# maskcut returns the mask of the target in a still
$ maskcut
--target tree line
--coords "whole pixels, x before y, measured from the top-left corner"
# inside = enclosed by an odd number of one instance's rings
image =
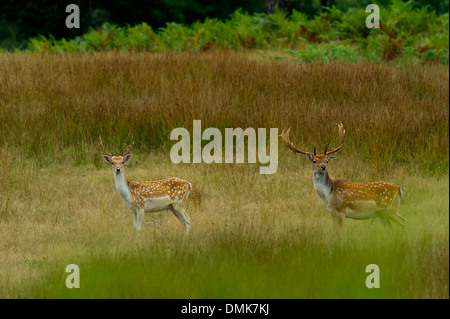
[[[289,14],[294,9],[312,17],[332,6],[338,6],[342,11],[348,7],[357,6],[361,8],[374,0],[236,0],[232,1],[224,0],[150,0],[146,1],[140,0],[18,0],[1,0],[0,5],[0,47],[8,49],[21,48],[25,46],[27,39],[41,35],[54,37],[55,39],[70,38],[84,34],[92,28],[96,28],[107,22],[120,26],[131,25],[145,22],[154,29],[165,27],[167,22],[174,22],[184,24],[190,24],[196,21],[211,18],[225,19],[239,8],[248,13],[262,12],[271,13],[277,8],[284,10]],[[76,3],[80,9],[80,29],[69,29],[65,27],[65,19],[67,15],[65,11],[66,5]],[[448,12],[448,0],[415,0],[417,6],[427,5],[438,13]],[[387,4],[391,0],[380,0],[376,3]]]

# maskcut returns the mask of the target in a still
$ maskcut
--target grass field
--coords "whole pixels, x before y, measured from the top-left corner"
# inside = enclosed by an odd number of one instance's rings
[[[56,55],[4,54],[0,58],[0,297],[9,298],[449,298],[449,286],[448,66],[407,64],[343,63],[301,63],[291,60],[269,61],[256,55],[222,51],[202,53]],[[331,218],[313,189],[310,165],[304,157],[295,156],[279,144],[279,166],[275,175],[260,175],[258,164],[173,164],[169,158],[171,129],[178,127],[192,128],[192,119],[202,119],[202,127],[279,127],[292,127],[292,140],[303,149],[337,142],[336,122],[343,122],[347,130],[346,144],[329,167],[331,177],[360,181],[384,180],[399,184],[404,192],[398,213],[408,219],[407,227],[389,232],[378,222],[346,220],[342,233],[334,233]],[[193,188],[188,204],[188,212],[192,220],[191,233],[186,237],[178,220],[168,213],[145,215],[149,221],[137,239],[132,224],[132,215],[115,189],[113,171],[101,160],[97,137],[100,133],[107,146],[115,152],[134,135],[136,145],[125,175],[131,180],[147,180],[175,176],[191,181]],[[67,289],[65,267],[74,263],[80,267],[81,289]],[[380,289],[368,289],[365,285],[367,264],[377,264],[380,268]]]

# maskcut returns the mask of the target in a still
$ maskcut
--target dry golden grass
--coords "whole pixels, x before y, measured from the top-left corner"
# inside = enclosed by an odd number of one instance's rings
[[[168,137],[172,129],[181,126],[191,129],[193,119],[202,119],[202,127],[276,127],[281,128],[292,127],[292,139],[303,147],[311,149],[316,145],[321,149],[328,143],[336,142],[335,122],[343,122],[349,135],[346,144],[347,154],[357,155],[384,170],[391,169],[393,165],[411,165],[411,169],[439,174],[448,171],[448,103],[449,77],[448,66],[425,66],[409,64],[345,63],[302,63],[294,60],[270,61],[257,55],[223,51],[215,51],[207,53],[167,53],[68,55],[3,54],[0,59],[0,124],[0,145],[21,149],[24,155],[36,158],[40,165],[66,161],[68,157],[78,163],[98,162],[97,149],[98,134],[104,135],[105,144],[120,146],[129,141],[133,132],[137,148],[143,151],[169,145]]]

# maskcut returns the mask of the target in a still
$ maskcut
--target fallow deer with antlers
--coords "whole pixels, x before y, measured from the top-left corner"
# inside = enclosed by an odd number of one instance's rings
[[[186,181],[176,177],[172,177],[151,181],[147,181],[131,182],[126,179],[124,173],[124,164],[130,160],[131,156],[130,152],[134,145],[134,140],[127,150],[122,152],[119,156],[115,156],[111,153],[106,151],[100,136],[100,144],[103,150],[106,155],[101,156],[107,163],[111,164],[114,170],[115,183],[117,191],[122,197],[126,205],[133,213],[133,221],[134,227],[139,233],[141,229],[144,215],[145,212],[155,212],[169,209],[182,223],[186,234],[189,232],[190,224],[190,219],[186,212],[186,204],[192,185]]]
[[[403,227],[405,219],[397,213],[397,209],[401,199],[401,190],[399,186],[393,183],[381,182],[353,182],[341,180],[334,180],[329,177],[327,170],[327,163],[337,157],[330,155],[340,150],[344,143],[345,131],[342,124],[338,124],[339,134],[339,146],[329,151],[325,148],[324,154],[316,154],[316,147],[313,153],[303,151],[296,148],[289,139],[289,133],[290,129],[284,130],[280,136],[285,145],[295,153],[305,154],[308,160],[312,161],[313,167],[313,182],[315,190],[321,199],[325,207],[331,214],[333,218],[335,226],[341,226],[345,217],[355,219],[366,219],[378,217],[383,224],[391,229],[392,226],[390,221],[397,223]]]

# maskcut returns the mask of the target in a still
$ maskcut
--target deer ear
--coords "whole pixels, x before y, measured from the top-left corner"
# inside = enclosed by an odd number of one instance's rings
[[[125,155],[123,159],[123,163],[124,163],[130,160],[132,156],[132,154],[127,154],[129,155]]]
[[[103,155],[102,157],[107,163],[112,164],[111,158],[108,156],[107,155]]]
[[[328,159],[326,160],[330,161],[336,159],[336,157],[334,156],[330,156],[326,158]]]
[[[311,153],[306,153],[306,156],[308,160],[313,161],[313,154]]]

